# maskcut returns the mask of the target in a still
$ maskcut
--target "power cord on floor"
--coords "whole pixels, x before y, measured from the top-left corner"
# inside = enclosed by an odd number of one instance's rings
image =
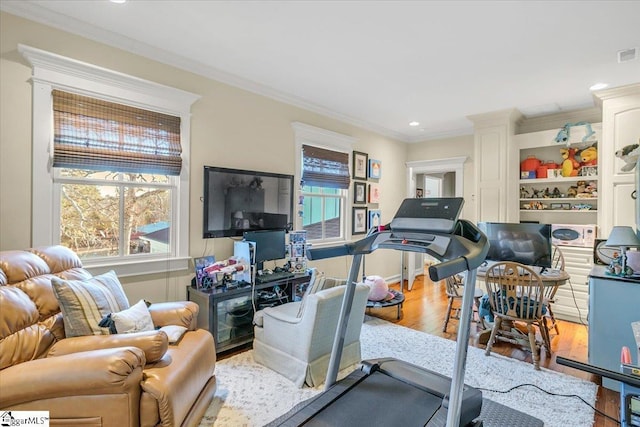
[[[575,295],[574,289],[570,278],[568,281],[572,296],[574,304],[578,312],[579,321],[583,326],[588,327],[587,322],[586,324],[582,317],[581,311],[577,302]]]
[[[545,390],[534,384],[528,383],[524,383],[519,385],[514,386],[507,390],[503,391],[483,388],[481,387],[473,387],[479,390],[497,393],[504,394],[508,393],[518,388],[526,386],[530,386],[535,388],[549,395],[561,397],[574,397],[579,399],[588,406],[592,409],[598,414],[620,425],[620,421],[617,419],[612,417],[597,409],[585,400],[580,396],[573,394],[568,395],[564,394],[555,393]]]

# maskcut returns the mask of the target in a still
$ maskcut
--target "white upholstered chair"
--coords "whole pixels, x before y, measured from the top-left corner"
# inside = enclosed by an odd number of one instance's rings
[[[325,289],[312,283],[310,287],[315,288],[315,292],[308,292],[301,301],[287,303],[279,306],[266,308],[257,312],[254,318],[254,338],[253,345],[255,361],[277,372],[291,380],[299,387],[306,385],[313,387],[323,383],[325,379],[346,285],[339,285]],[[340,370],[361,361],[360,333],[364,317],[369,287],[363,284],[357,284],[350,316],[340,366]],[[321,277],[315,280],[325,280]]]

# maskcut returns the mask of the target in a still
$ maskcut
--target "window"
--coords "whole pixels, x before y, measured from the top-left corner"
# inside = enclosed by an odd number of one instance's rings
[[[81,257],[85,266],[95,272],[115,268],[119,275],[130,275],[188,268],[188,242],[189,182],[186,168],[189,163],[189,124],[190,106],[199,96],[21,45],[18,49],[33,67],[33,202],[32,240],[34,246],[62,244],[75,250]]]
[[[347,214],[349,201],[349,169],[351,148],[354,141],[353,138],[300,123],[293,124],[296,137],[297,157],[297,165],[296,169],[301,183],[300,193],[299,216],[296,229],[307,230],[307,240],[318,242],[329,242],[345,240],[349,233],[350,222]]]
[[[180,118],[166,115],[53,89],[54,147],[53,159],[54,175],[54,194],[59,196],[60,215],[53,219],[58,222],[59,242],[75,251],[82,259],[97,258],[124,257],[137,254],[170,255],[172,228],[171,201],[178,188],[175,177],[181,171]]]

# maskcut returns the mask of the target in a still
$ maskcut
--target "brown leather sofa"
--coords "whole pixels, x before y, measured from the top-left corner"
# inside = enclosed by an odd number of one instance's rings
[[[158,330],[125,334],[83,336],[66,338],[62,315],[51,285],[51,277],[55,275],[67,280],[87,279],[91,276],[73,251],[61,246],[52,246],[21,251],[0,251],[0,410],[49,410],[51,426],[197,426],[213,398],[216,387],[214,372],[216,357],[213,338],[208,331],[196,329],[198,306],[191,302],[176,302],[152,304],[149,308],[155,326],[183,325],[189,329],[176,344],[169,344],[167,334]]]

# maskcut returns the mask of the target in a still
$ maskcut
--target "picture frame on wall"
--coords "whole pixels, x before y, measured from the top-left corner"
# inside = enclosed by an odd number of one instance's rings
[[[380,179],[381,175],[381,160],[369,159],[369,178],[374,179]]]
[[[366,183],[364,182],[360,182],[354,181],[354,194],[353,203],[356,204],[361,204],[366,203],[367,196],[366,193]]]
[[[370,229],[373,227],[377,227],[381,225],[381,211],[378,209],[370,209],[368,212],[368,229]]]
[[[368,154],[361,152],[353,151],[353,179],[360,179],[367,180]]]
[[[416,188],[416,198],[422,198],[424,197],[424,193],[422,188]]]
[[[368,199],[369,203],[379,203],[380,199],[380,188],[379,184],[375,183],[371,183],[369,184],[369,188]]]
[[[367,232],[368,212],[368,207],[353,207],[352,228],[352,235],[360,234],[364,234]]]

